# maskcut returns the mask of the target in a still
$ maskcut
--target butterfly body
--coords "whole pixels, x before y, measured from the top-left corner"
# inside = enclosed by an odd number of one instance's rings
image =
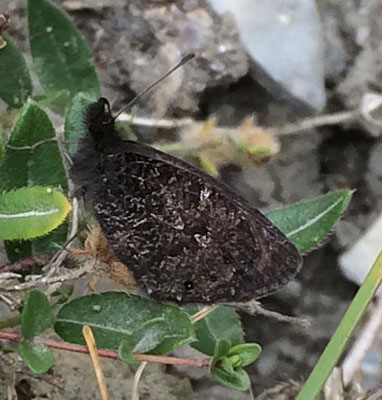
[[[75,156],[72,171],[74,181],[84,192],[85,196],[91,203],[96,217],[109,243],[116,255],[132,272],[137,283],[146,294],[160,301],[172,301],[180,303],[198,303],[203,304],[246,301],[266,295],[291,280],[301,267],[301,257],[289,239],[274,226],[263,214],[233,192],[224,184],[200,170],[177,158],[159,151],[145,144],[121,140],[116,130],[107,100],[101,99],[88,107],[85,119],[86,131]]]

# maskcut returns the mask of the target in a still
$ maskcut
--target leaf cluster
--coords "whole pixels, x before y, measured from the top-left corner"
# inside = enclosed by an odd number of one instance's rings
[[[67,179],[61,151],[57,143],[57,133],[46,111],[50,106],[64,115],[64,138],[68,141],[67,150],[72,153],[76,147],[74,143],[82,133],[84,108],[99,97],[100,89],[90,52],[81,35],[66,15],[49,0],[27,0],[27,16],[32,65],[27,64],[23,55],[10,37],[4,35],[7,45],[0,50],[0,76],[8,76],[0,82],[0,98],[11,108],[19,109],[11,130],[2,132],[3,143],[0,147],[0,236],[4,240],[8,257],[12,261],[58,248],[67,238],[68,225],[64,222],[70,210]],[[137,364],[136,353],[162,354],[187,343],[211,358],[210,369],[212,375],[222,383],[241,390],[247,390],[250,384],[249,377],[243,368],[254,361],[260,355],[260,345],[245,343],[239,317],[231,308],[220,306],[202,320],[192,325],[188,316],[198,310],[194,307],[181,308],[174,305],[160,304],[139,296],[116,292],[89,295],[66,302],[54,314],[50,300],[41,291],[33,290],[26,294],[21,314],[21,327],[22,339],[18,345],[18,352],[28,367],[35,373],[45,372],[53,363],[53,354],[47,346],[38,342],[36,335],[52,327],[60,337],[70,343],[83,344],[82,328],[85,324],[92,327],[98,347],[118,350],[121,360],[130,364]],[[267,212],[268,217],[293,241],[300,252],[307,252],[327,235],[346,208],[351,196],[351,190],[338,190],[316,198]],[[36,94],[31,73],[38,78],[45,92]]]

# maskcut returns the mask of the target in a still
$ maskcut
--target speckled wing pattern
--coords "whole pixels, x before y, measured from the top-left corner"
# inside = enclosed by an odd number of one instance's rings
[[[185,162],[141,143],[121,140],[115,126],[108,101],[101,97],[97,102],[90,104],[85,111],[85,131],[73,160],[71,175],[77,187],[91,203],[100,226],[115,254],[132,272],[137,283],[146,294],[160,301],[203,304],[245,301],[267,295],[292,279],[302,265],[300,254],[287,237],[283,234],[260,212],[218,180]]]
[[[148,295],[160,301],[173,301],[181,303],[209,303],[245,301],[265,295],[289,281],[301,267],[301,256],[292,244],[268,219],[218,181],[188,164],[174,157],[158,151],[146,145],[130,141],[122,142],[116,148],[107,150],[99,166],[98,182],[92,200],[95,214],[107,239],[117,256],[132,272],[137,282]]]

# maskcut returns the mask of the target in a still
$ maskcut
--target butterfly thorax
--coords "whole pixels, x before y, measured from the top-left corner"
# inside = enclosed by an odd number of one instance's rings
[[[78,189],[85,194],[93,189],[93,187],[99,177],[99,166],[102,161],[102,154],[106,154],[114,148],[118,148],[120,141],[118,133],[115,128],[115,123],[110,111],[110,107],[108,101],[101,97],[98,101],[91,104],[87,107],[84,117],[84,133],[79,141],[77,151],[73,157],[73,164],[71,170],[71,175]]]

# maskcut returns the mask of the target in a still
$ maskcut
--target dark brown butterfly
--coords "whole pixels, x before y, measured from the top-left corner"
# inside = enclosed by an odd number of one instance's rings
[[[173,156],[159,151],[150,146],[132,141],[123,141],[116,130],[109,103],[104,97],[87,107],[85,117],[86,130],[74,158],[72,173],[75,183],[82,188],[86,199],[90,201],[100,226],[115,254],[132,272],[137,283],[146,294],[160,301],[206,304],[228,302],[242,302],[266,295],[290,281],[299,270],[302,262],[299,252],[287,237],[259,211],[221,182],[195,167]]]

